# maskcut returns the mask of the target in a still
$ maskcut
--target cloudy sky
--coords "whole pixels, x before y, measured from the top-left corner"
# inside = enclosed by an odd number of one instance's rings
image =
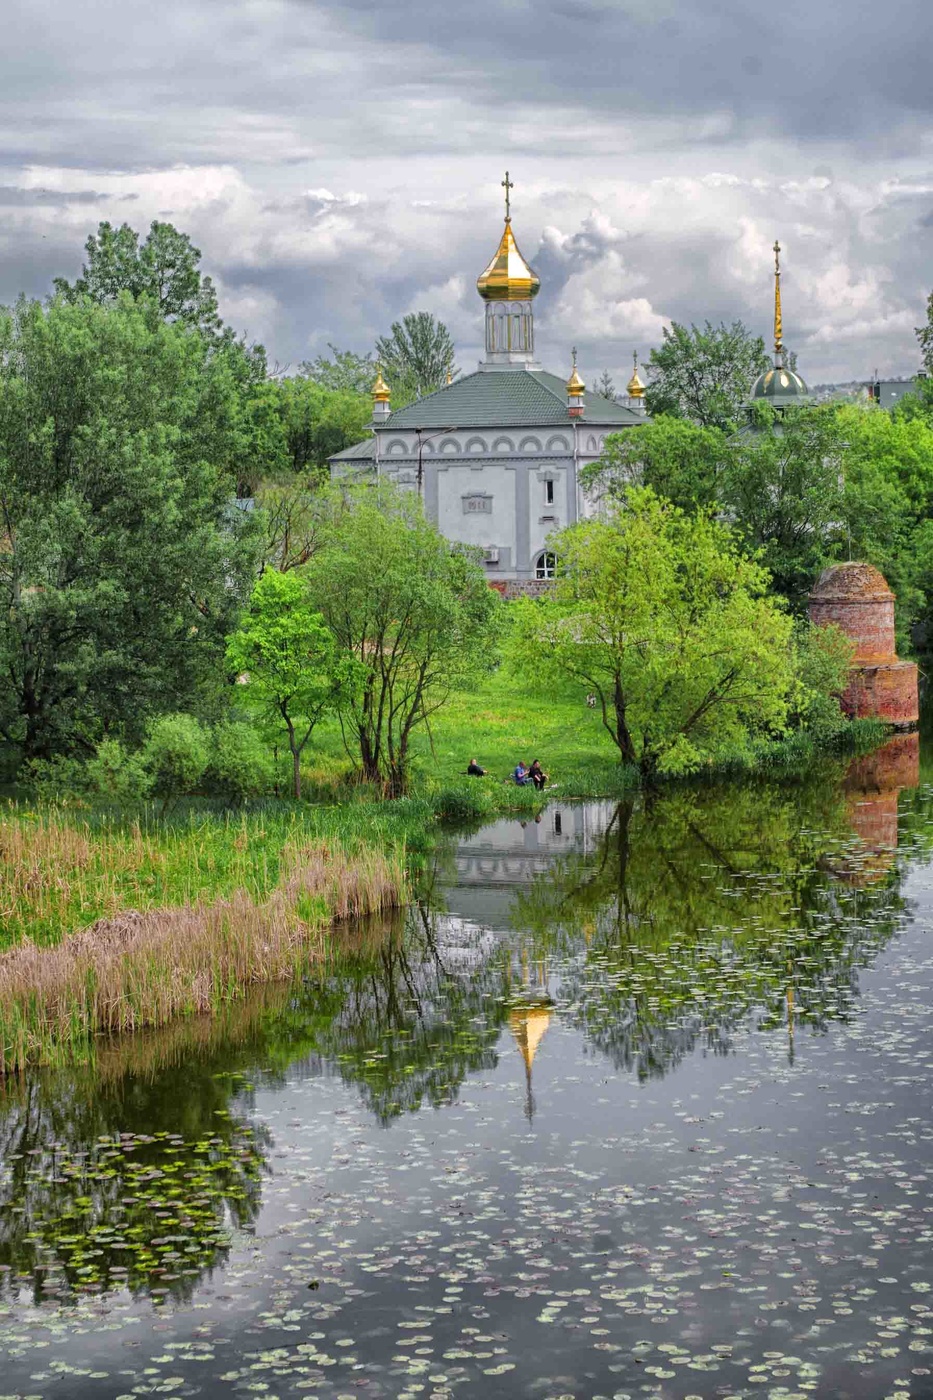
[[[810,382],[912,372],[918,364],[914,334],[933,283],[933,6],[926,0],[792,0],[765,6],[741,0],[153,0],[4,0],[0,66],[0,302],[48,292],[54,274],[77,275],[85,236],[104,218],[146,229],[153,218],[168,219],[192,235],[220,289],[224,318],[264,342],[279,364],[294,364],[335,344],[363,350],[406,310],[430,309],[451,325],[463,369],[479,358],[482,317],[473,282],[499,240],[503,170],[512,172],[515,234],[543,280],[536,307],[539,359],[560,372],[576,342],[587,378],[607,368],[624,383],[634,348],[646,355],[668,321],[742,320],[770,336],[771,243],[783,244],[785,336]]]

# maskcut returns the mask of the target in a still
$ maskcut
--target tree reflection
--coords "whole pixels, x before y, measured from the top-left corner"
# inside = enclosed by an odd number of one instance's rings
[[[890,789],[881,787],[865,796],[851,783],[789,788],[761,784],[673,791],[650,799],[639,797],[620,803],[591,855],[574,854],[560,860],[513,899],[513,922],[532,935],[536,952],[545,949],[560,954],[559,1015],[581,1029],[588,1044],[643,1079],[664,1074],[699,1044],[716,1053],[728,1053],[737,1027],[754,1011],[762,1027],[786,1026],[791,1056],[795,1029],[848,1019],[858,995],[858,974],[897,928],[905,905],[899,889],[902,864],[891,846]],[[903,780],[903,762],[894,776]]]
[[[125,1287],[134,1293],[186,1300],[203,1275],[224,1261],[232,1229],[249,1227],[258,1209],[269,1141],[266,1130],[249,1123],[228,1054],[231,1045],[222,1027],[215,1027],[216,1037],[208,1057],[184,1056],[173,1063],[160,1062],[156,1075],[116,1069],[113,1051],[105,1052],[101,1064],[58,1072],[42,1072],[8,1083],[0,1100],[0,1286],[11,1292],[31,1291],[36,1302]]]

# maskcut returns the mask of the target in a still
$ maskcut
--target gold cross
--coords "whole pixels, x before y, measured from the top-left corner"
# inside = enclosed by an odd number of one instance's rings
[[[514,186],[514,182],[509,181],[509,171],[506,171],[505,178],[501,183],[505,190],[506,220],[510,221],[510,191]]]
[[[776,274],[780,274],[779,255],[781,250],[779,242],[776,240],[773,246],[773,250],[775,255],[775,270]]]

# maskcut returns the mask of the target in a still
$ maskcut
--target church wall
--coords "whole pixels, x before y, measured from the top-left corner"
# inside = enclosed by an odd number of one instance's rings
[[[598,457],[607,431],[606,426],[569,425],[563,426],[468,429],[440,434],[423,443],[422,456],[425,512],[449,539],[500,553],[497,561],[488,561],[486,571],[490,581],[511,581],[534,588],[536,563],[552,533],[593,512],[576,479],[579,468]],[[380,474],[404,487],[414,488],[417,480],[417,437],[413,432],[385,430],[377,433]],[[553,501],[547,501],[547,482],[552,481]]]

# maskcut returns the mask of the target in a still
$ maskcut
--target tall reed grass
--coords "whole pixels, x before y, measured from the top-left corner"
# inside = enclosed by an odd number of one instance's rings
[[[32,1063],[49,1063],[80,1057],[97,1033],[116,1033],[163,1025],[178,1015],[210,1012],[241,996],[249,985],[290,978],[305,961],[322,955],[326,927],[333,922],[395,908],[408,897],[404,847],[387,852],[360,847],[351,852],[335,842],[292,843],[281,852],[279,885],[263,899],[241,887],[225,898],[142,912],[130,910],[103,919],[47,948],[28,938],[0,956],[0,1073],[9,1073]],[[53,837],[75,866],[91,857],[83,833],[56,830]],[[37,852],[36,842],[24,844],[20,855]],[[39,836],[38,847],[52,835],[47,828]]]

